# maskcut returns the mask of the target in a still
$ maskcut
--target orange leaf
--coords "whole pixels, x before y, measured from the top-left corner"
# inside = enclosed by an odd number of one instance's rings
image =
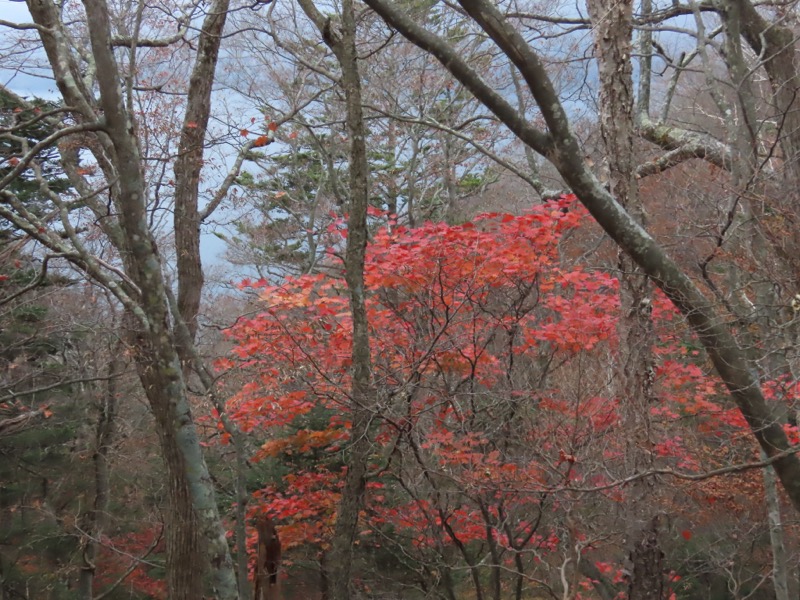
[[[268,126],[268,128],[269,130],[274,132],[275,131],[278,129],[278,124],[275,122],[270,122]]]
[[[259,136],[255,141],[253,145],[253,147],[261,147],[265,146],[269,144],[271,140],[266,136]]]
[[[248,136],[249,135],[249,131],[247,129],[243,129],[240,131],[240,135],[244,137]]]

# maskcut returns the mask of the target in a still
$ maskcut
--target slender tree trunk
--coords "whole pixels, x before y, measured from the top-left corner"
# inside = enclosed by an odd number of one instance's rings
[[[198,325],[197,321],[204,278],[200,254],[200,214],[198,204],[199,183],[204,155],[204,145],[211,108],[211,95],[221,43],[229,6],[229,0],[215,0],[211,5],[203,23],[195,61],[189,84],[187,105],[174,169],[175,197],[174,227],[178,278],[178,308],[192,339],[196,334]]]
[[[199,184],[204,155],[204,145],[210,113],[212,87],[230,0],[215,0],[211,4],[203,22],[195,60],[189,83],[186,110],[174,170],[175,191],[174,222],[178,292],[177,304],[180,316],[186,327],[185,331],[177,330],[176,336],[183,364],[184,378],[188,380],[192,374],[192,361],[187,357],[189,348],[193,347],[198,327],[198,316],[204,279],[200,253],[200,216],[198,204]],[[167,575],[171,600],[194,600],[202,595],[203,581],[197,574],[197,567],[204,559],[187,481],[180,475],[181,465],[169,470],[172,494],[170,494],[172,522],[167,531],[168,563]],[[241,549],[239,553],[238,584],[241,594],[246,594],[249,587]],[[237,507],[242,502],[237,497]]]
[[[93,504],[85,519],[84,527],[88,536],[83,545],[82,563],[78,585],[80,598],[84,600],[92,600],[96,573],[96,560],[99,541],[105,526],[107,510],[110,498],[110,478],[108,454],[112,446],[116,429],[116,422],[118,403],[117,379],[120,373],[121,344],[117,344],[110,357],[107,376],[108,380],[105,391],[99,401],[99,414],[96,428],[93,458],[95,481],[95,495]]]
[[[599,103],[601,132],[609,168],[610,191],[641,226],[645,226],[645,215],[636,186],[633,144],[635,131],[632,68],[632,0],[589,0],[588,5],[592,20],[600,83]],[[616,392],[622,411],[622,428],[627,432],[626,472],[642,471],[652,467],[650,410],[653,400],[653,373],[651,303],[652,287],[644,273],[629,255],[620,250],[618,256],[620,291],[619,348]],[[661,553],[658,547],[658,530],[649,510],[647,481],[641,480],[629,487],[625,513],[631,573],[628,598],[632,600],[662,600],[664,577],[661,566]],[[649,84],[640,81],[639,111],[646,112],[649,101]]]
[[[325,42],[336,55],[342,71],[341,83],[345,96],[348,133],[350,141],[349,176],[350,197],[347,244],[345,256],[345,277],[350,296],[350,306],[353,320],[351,413],[352,423],[347,469],[330,551],[326,557],[328,591],[330,600],[348,600],[351,594],[350,585],[354,541],[357,534],[359,512],[363,508],[368,460],[372,442],[370,438],[370,424],[372,420],[372,407],[371,361],[364,278],[364,266],[367,241],[367,211],[369,200],[369,170],[366,148],[366,129],[363,118],[360,77],[357,60],[355,11],[353,0],[342,0],[341,28],[318,11],[312,0],[300,0],[301,7],[321,33]]]
[[[331,600],[347,600],[350,596],[350,579],[353,545],[356,536],[359,512],[363,508],[368,458],[372,444],[369,431],[372,414],[371,362],[368,323],[365,303],[364,266],[367,237],[366,219],[369,196],[366,145],[366,128],[363,121],[360,77],[357,63],[355,39],[355,16],[353,0],[342,0],[342,39],[338,55],[342,70],[342,81],[346,97],[348,130],[351,141],[350,158],[350,198],[347,244],[345,262],[345,274],[350,296],[350,305],[353,317],[352,376],[352,397],[351,408],[352,420],[350,457],[329,559]]]
[[[640,55],[639,62],[639,71],[638,94],[636,106],[636,117],[642,119],[649,119],[651,100],[651,87],[652,67],[653,45],[653,32],[649,29],[643,29],[639,32],[638,49]],[[651,15],[653,11],[652,0],[641,0],[640,5],[641,17],[645,19]]]

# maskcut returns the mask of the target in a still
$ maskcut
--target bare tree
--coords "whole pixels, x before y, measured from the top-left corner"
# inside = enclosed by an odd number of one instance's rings
[[[218,598],[237,598],[237,587],[231,558],[215,500],[215,494],[194,425],[184,369],[194,335],[202,281],[198,240],[202,212],[197,207],[199,176],[210,109],[210,93],[228,7],[227,0],[211,3],[194,41],[183,43],[187,22],[198,17],[190,13],[177,18],[178,35],[149,39],[142,32],[152,29],[146,20],[144,3],[122,18],[103,0],[87,0],[81,8],[71,8],[86,21],[85,31],[69,25],[70,14],[49,0],[34,0],[27,5],[34,22],[20,28],[36,34],[61,97],[60,108],[47,117],[55,130],[51,136],[13,158],[15,167],[0,181],[0,215],[47,250],[63,256],[93,280],[108,289],[129,316],[138,373],[154,414],[169,481],[168,576],[171,598],[200,598],[205,583],[202,574],[208,573]],[[150,166],[142,152],[146,124],[137,118],[137,94],[142,88],[137,53],[143,49],[175,45],[194,50],[194,65],[189,84],[175,175],[175,226],[178,257],[178,313],[169,309],[169,285],[164,274],[165,258],[156,241],[159,218],[154,211],[159,202],[146,176]],[[66,194],[51,190],[39,171],[39,152],[56,146],[73,189]],[[49,214],[33,213],[8,185],[19,176],[34,177],[51,204]],[[101,259],[82,235],[88,230],[104,235],[113,252]],[[185,335],[173,325],[183,320],[187,323]]]

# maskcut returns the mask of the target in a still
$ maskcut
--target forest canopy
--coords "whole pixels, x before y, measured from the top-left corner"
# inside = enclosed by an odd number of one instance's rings
[[[794,2],[588,0],[577,5],[555,1],[413,0],[114,2],[107,0],[0,0],[0,577],[0,598],[242,600],[393,598],[669,600],[680,598],[786,600],[799,594],[800,435],[798,431],[800,302],[800,132],[796,43],[800,20]]]

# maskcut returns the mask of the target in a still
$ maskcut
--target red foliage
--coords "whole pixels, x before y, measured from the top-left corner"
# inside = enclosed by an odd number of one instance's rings
[[[166,600],[167,596],[166,580],[153,574],[154,567],[148,561],[154,553],[163,552],[163,541],[158,541],[160,532],[154,528],[135,532],[117,535],[112,538],[103,538],[97,562],[97,577],[95,581],[95,589],[98,593],[108,586],[116,582],[118,578],[130,568],[137,559],[143,559],[125,580],[124,587],[155,600]],[[150,550],[157,541],[159,542],[150,554]]]
[[[619,402],[608,394],[613,387],[585,381],[579,393],[568,390],[569,376],[561,386],[542,385],[556,365],[604,364],[616,350],[618,301],[617,280],[610,274],[568,263],[560,253],[564,237],[589,217],[570,197],[519,216],[492,213],[458,226],[432,222],[412,230],[392,225],[377,232],[369,246],[365,268],[376,399],[375,461],[368,500],[363,537],[380,527],[390,527],[420,552],[480,540],[508,548],[534,547],[539,556],[559,548],[560,538],[529,520],[545,491],[597,486],[610,501],[623,501],[627,490],[609,485],[615,465],[622,465],[626,446],[619,430]],[[235,360],[220,361],[219,368],[244,367],[252,377],[228,405],[239,426],[266,439],[255,458],[280,457],[295,470],[257,495],[277,520],[286,549],[302,544],[326,545],[333,525],[342,475],[341,454],[349,438],[351,324],[348,298],[342,278],[318,274],[288,279],[276,286],[263,281],[243,283],[259,292],[264,312],[239,322],[233,330]],[[692,447],[679,433],[688,418],[702,436],[745,429],[740,412],[721,403],[722,391],[692,347],[674,308],[659,294],[654,300],[657,405],[652,406],[654,454],[662,463],[689,470],[699,469]],[[449,501],[437,501],[437,483],[420,475],[417,486],[395,486],[389,500],[383,484],[403,474],[392,473],[382,460],[401,451],[420,472],[446,477]],[[330,231],[342,231],[342,222],[335,222]]]

